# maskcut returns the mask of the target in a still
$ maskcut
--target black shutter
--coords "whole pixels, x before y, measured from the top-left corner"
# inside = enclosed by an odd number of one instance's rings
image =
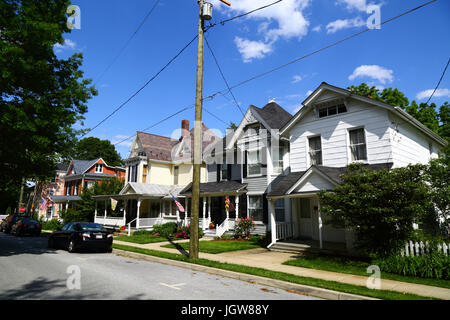
[[[216,176],[217,182],[220,182],[221,169],[221,165],[219,164],[217,164],[216,167]]]
[[[227,166],[227,180],[230,181],[232,180],[232,166],[233,165],[229,164]]]
[[[265,193],[263,196],[263,222],[264,224],[268,224],[268,201]]]
[[[243,172],[243,178],[246,178],[247,176],[247,151],[244,151],[244,157]]]

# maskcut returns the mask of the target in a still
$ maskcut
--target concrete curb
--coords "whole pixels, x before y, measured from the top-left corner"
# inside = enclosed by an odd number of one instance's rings
[[[374,298],[345,293],[326,289],[291,283],[289,282],[252,275],[231,271],[204,266],[168,259],[117,249],[113,249],[112,253],[117,255],[136,259],[143,260],[165,264],[202,272],[253,283],[261,285],[265,285],[289,291],[293,291],[303,295],[307,295],[329,300],[380,300]]]

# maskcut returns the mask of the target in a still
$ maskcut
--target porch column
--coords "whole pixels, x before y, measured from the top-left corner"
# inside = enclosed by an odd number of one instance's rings
[[[208,227],[209,229],[209,225],[211,221],[211,197],[208,197]]]
[[[107,213],[107,200],[105,200],[105,204],[104,217],[106,221]]]
[[[226,218],[225,222],[226,230],[230,229],[229,228],[228,222],[229,220],[229,207],[226,211]]]
[[[94,221],[96,220],[97,216],[97,200],[95,200],[95,212],[94,210],[95,214],[95,218]]]
[[[67,201],[66,204],[65,209],[67,210],[68,209],[68,205],[69,201]]]
[[[276,242],[277,241],[276,228],[275,209],[275,201],[271,199],[268,199],[268,210],[271,234],[271,242],[272,244]]]
[[[206,210],[206,199],[207,198],[203,197],[203,204],[202,219],[203,217],[202,222],[202,227],[204,231],[206,228],[206,220],[205,216]]]
[[[124,202],[124,209],[123,222],[125,226],[126,223],[127,207],[128,201],[128,200],[123,200]]]
[[[319,237],[320,249],[323,249],[322,230],[322,219],[321,214],[320,201],[318,201],[318,219]]]
[[[180,222],[180,213],[177,205],[176,208],[176,218],[177,222]],[[171,206],[173,205],[171,201]]]
[[[142,200],[141,198],[138,198],[137,205],[137,212],[136,225],[136,229],[139,229],[139,224],[140,208]]]
[[[186,202],[185,204],[186,208],[185,209],[184,222],[184,226],[187,226],[187,222],[188,210],[189,198],[186,198]]]
[[[239,214],[239,195],[235,196],[235,221],[237,222]]]

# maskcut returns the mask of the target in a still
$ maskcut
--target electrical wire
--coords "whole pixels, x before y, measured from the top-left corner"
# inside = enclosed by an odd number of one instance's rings
[[[445,68],[437,85],[434,90],[432,94],[429,98],[426,104],[428,104],[432,98],[439,87],[441,82],[443,79],[450,62],[450,57]]]

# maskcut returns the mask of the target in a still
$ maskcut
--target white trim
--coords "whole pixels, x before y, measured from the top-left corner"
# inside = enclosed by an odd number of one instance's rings
[[[312,175],[312,173],[316,173],[323,178],[330,182],[331,184],[336,185],[337,185],[337,183],[324,174],[319,170],[314,167],[310,167],[306,173],[287,191],[287,194],[291,194],[296,189]]]

